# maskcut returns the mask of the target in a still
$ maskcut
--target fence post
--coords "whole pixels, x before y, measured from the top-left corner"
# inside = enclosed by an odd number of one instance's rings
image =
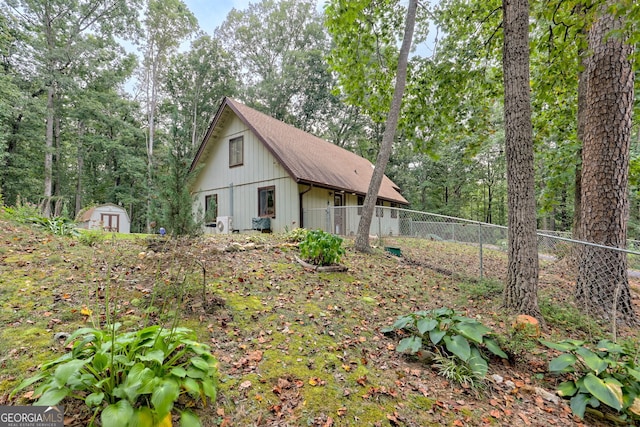
[[[327,233],[331,233],[331,226],[330,211],[330,207],[329,202],[327,202],[326,215],[326,231]]]
[[[482,223],[478,223],[478,231],[479,251],[479,260],[480,278],[482,281],[483,277],[483,250],[482,233],[481,231]]]

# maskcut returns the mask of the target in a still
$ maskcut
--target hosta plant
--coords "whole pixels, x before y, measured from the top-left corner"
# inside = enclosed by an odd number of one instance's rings
[[[621,345],[608,340],[601,340],[594,346],[587,346],[584,341],[574,340],[565,340],[557,343],[540,340],[545,346],[564,352],[549,362],[549,372],[557,374],[566,374],[569,379],[558,386],[557,391],[560,396],[570,399],[570,406],[574,414],[583,419],[588,407],[597,408],[602,404],[618,412],[622,420],[640,420],[640,366],[638,366],[638,350],[636,346],[628,345]]]
[[[320,230],[307,231],[304,240],[300,242],[299,247],[302,258],[315,265],[326,266],[339,263],[346,250],[342,249],[343,238]]]
[[[108,427],[171,425],[171,414],[178,399],[185,395],[206,405],[208,399],[215,401],[217,390],[217,363],[208,346],[197,342],[195,335],[191,330],[183,328],[166,329],[156,325],[132,332],[119,332],[117,324],[105,330],[84,327],[71,335],[68,342],[73,342],[72,350],[57,359],[43,365],[37,375],[25,380],[13,391],[12,395],[32,384],[39,383],[33,394],[38,398],[35,405],[55,406],[65,398],[81,399],[94,411],[92,422],[100,414],[101,426]],[[199,418],[190,411],[180,411],[180,426],[200,426]]]
[[[384,333],[401,330],[409,334],[401,340],[396,348],[397,352],[407,352],[414,354],[421,352],[433,352],[436,365],[442,375],[461,383],[467,383],[471,385],[477,380],[484,378],[488,370],[488,363],[483,354],[485,350],[499,357],[508,358],[493,336],[491,329],[474,319],[464,316],[450,308],[445,307],[426,311],[420,311],[399,317],[394,324],[381,330]],[[460,369],[455,369],[452,364],[460,364]]]
[[[79,233],[75,222],[65,217],[56,217],[50,218],[38,216],[34,216],[27,219],[27,221],[52,233],[59,236],[78,236]]]

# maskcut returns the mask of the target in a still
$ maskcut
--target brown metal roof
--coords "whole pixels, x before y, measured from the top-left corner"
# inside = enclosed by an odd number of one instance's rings
[[[271,117],[230,98],[225,98],[214,119],[192,163],[192,168],[196,165],[204,150],[218,123],[224,120],[227,115],[225,110],[231,109],[254,133],[296,181],[348,192],[352,192],[363,195],[367,192],[374,168],[371,162],[347,150]],[[378,196],[382,199],[402,204],[408,204],[407,200],[400,194],[399,189],[388,177],[384,176]]]

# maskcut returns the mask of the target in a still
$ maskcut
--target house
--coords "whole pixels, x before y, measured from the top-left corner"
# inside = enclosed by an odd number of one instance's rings
[[[256,229],[280,232],[297,227],[326,229],[325,224],[330,221],[330,232],[343,235],[347,229],[345,210],[331,209],[329,220],[312,220],[305,215],[307,211],[320,208],[362,205],[374,170],[374,165],[358,155],[271,117],[230,98],[224,98],[191,164],[191,171],[197,171],[191,189],[194,199],[193,211],[197,218],[205,217],[205,232],[223,233]],[[378,196],[378,205],[392,207],[409,205],[395,184],[385,175]],[[398,228],[398,218],[387,214],[388,228]]]
[[[77,227],[92,230],[103,230],[124,233],[130,233],[130,219],[125,209],[115,204],[109,203],[95,206],[81,210],[76,217]]]

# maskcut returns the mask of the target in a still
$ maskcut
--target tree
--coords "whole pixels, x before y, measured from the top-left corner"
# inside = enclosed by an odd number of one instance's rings
[[[189,173],[189,165],[219,105],[220,98],[234,94],[237,86],[235,64],[232,60],[232,56],[225,52],[217,41],[207,36],[202,36],[193,42],[189,51],[179,54],[173,58],[169,67],[164,85],[167,96],[161,107],[162,114],[170,120],[167,124],[170,130],[166,138],[166,148],[159,157],[159,175],[162,224],[169,233],[176,235],[195,234],[199,227],[193,217],[192,207],[193,201],[189,191],[190,183],[196,172]]]
[[[143,48],[143,66],[141,83],[144,91],[144,100],[147,123],[147,182],[148,186],[147,205],[147,231],[150,231],[151,215],[151,196],[153,179],[155,135],[157,123],[156,115],[161,97],[161,87],[171,56],[176,54],[181,42],[195,32],[198,26],[196,18],[181,0],[148,0],[145,23],[145,44]]]
[[[395,74],[391,73],[382,73],[388,81],[395,79],[395,87],[391,101],[388,105],[388,112],[380,149],[364,203],[359,224],[355,243],[356,249],[362,252],[370,252],[369,233],[377,197],[392,150],[400,115],[401,105],[407,78],[408,59],[414,32],[418,4],[417,0],[410,0],[406,14],[403,40],[397,58],[397,70]],[[361,58],[349,58],[350,53],[359,51],[358,40],[349,39],[352,35],[356,34],[367,18],[362,19],[359,13],[366,8],[374,6],[367,1],[349,2],[348,6],[337,1],[329,7],[330,17],[330,29],[342,45],[337,51],[341,57],[334,62],[339,68],[352,65],[357,66],[360,73],[366,73],[367,62],[361,62]],[[377,51],[382,51],[381,55],[390,55],[378,64],[380,71],[395,54],[390,44]],[[361,93],[355,95],[355,99],[365,102],[365,108],[372,112],[381,112],[380,107],[385,103],[380,104],[372,103],[364,100]],[[364,43],[362,47],[364,52],[373,55],[372,46]],[[358,83],[350,81],[352,89],[367,83],[363,81]],[[364,34],[363,38],[375,39],[375,29],[372,34]],[[348,76],[344,80],[348,80],[354,76],[345,69],[341,68]]]
[[[334,114],[337,99],[331,93],[334,81],[324,58],[329,52],[329,41],[322,22],[322,16],[316,10],[316,0],[263,0],[249,5],[246,10],[233,9],[222,24],[215,30],[215,35],[227,52],[233,52],[240,67],[241,90],[239,95],[247,104],[276,118],[307,131],[319,134],[326,130],[326,123]]]
[[[167,95],[166,104],[175,106],[170,115],[173,125],[180,124],[184,129],[180,132],[190,135],[190,143],[193,149],[197,149],[219,105],[221,99],[225,96],[233,96],[237,91],[238,82],[236,69],[237,65],[230,54],[224,50],[219,42],[204,34],[195,40],[188,51],[180,53],[171,59],[163,85],[164,91]]]
[[[611,35],[612,31],[624,29],[624,19],[613,16],[606,8],[614,3],[608,2],[600,7],[595,21],[588,34],[588,45],[591,55],[586,62],[586,80],[584,136],[582,155],[582,177],[580,234],[583,239],[601,245],[624,248],[626,244],[629,203],[627,190],[628,182],[630,144],[634,95],[634,74],[630,59],[633,48],[619,36]],[[631,300],[627,272],[626,253],[586,245],[581,251],[580,256],[576,295],[579,304],[587,311],[605,318],[633,323],[637,322]]]
[[[508,263],[507,280],[504,292],[504,304],[506,308],[543,320],[539,309],[537,296],[538,274],[538,255],[537,251],[534,158],[531,115],[529,57],[529,7],[528,0],[503,0],[503,18],[504,40],[503,56],[504,82],[505,143],[506,151],[508,204]]]
[[[91,34],[98,34],[111,41],[114,35],[126,37],[138,27],[135,14],[139,1],[109,0],[82,0],[74,2],[55,0],[11,0],[7,2],[17,16],[21,19],[23,28],[28,28],[32,35],[29,39],[32,49],[25,53],[25,61],[34,64],[39,73],[39,79],[46,96],[45,137],[44,156],[44,181],[42,208],[44,215],[51,215],[54,191],[60,196],[60,187],[56,182],[62,174],[53,172],[58,166],[62,146],[60,142],[62,121],[61,110],[64,91],[75,83],[73,79],[74,67],[78,65],[89,51],[90,44],[84,43]],[[61,209],[58,202],[54,208],[57,213]],[[32,51],[34,55],[26,58]],[[57,196],[57,202],[62,200]]]

